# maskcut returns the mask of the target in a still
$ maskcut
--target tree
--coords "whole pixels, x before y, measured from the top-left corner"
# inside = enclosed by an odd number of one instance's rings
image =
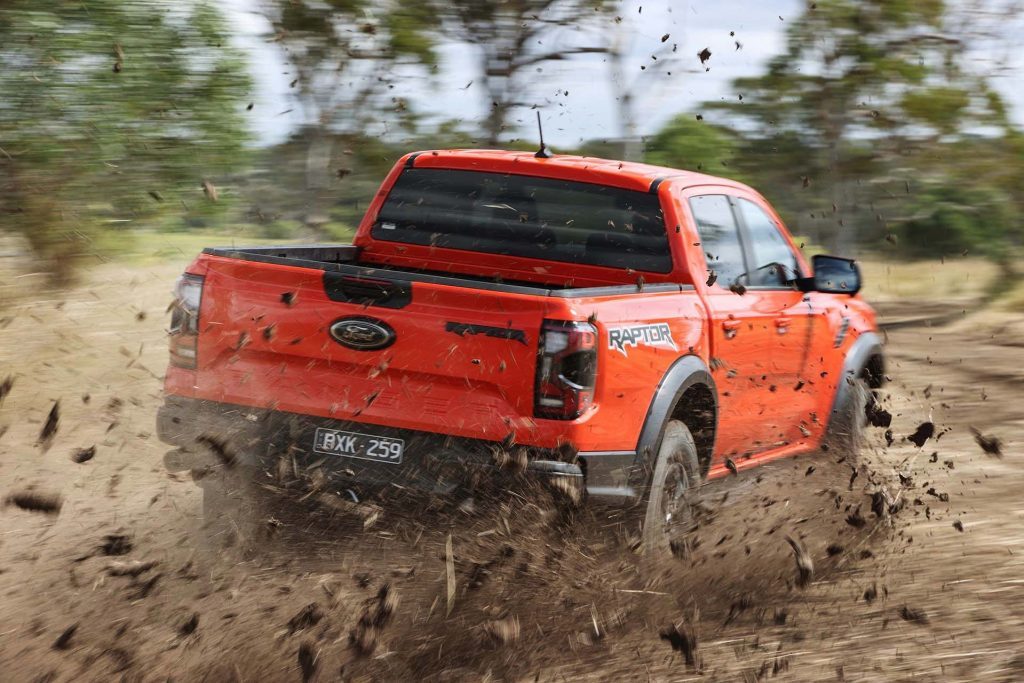
[[[733,87],[742,100],[707,105],[724,111],[727,120],[748,139],[740,157],[745,166],[789,197],[780,203],[805,227],[809,217],[815,231],[837,251],[845,251],[858,234],[868,234],[875,223],[885,224],[883,205],[904,193],[901,188],[916,177],[911,172],[913,155],[936,145],[948,143],[983,127],[1005,130],[1008,125],[999,99],[979,76],[965,67],[964,38],[949,25],[943,0],[824,0],[810,4],[801,16],[789,25],[785,52],[770,61],[764,75],[734,80]]]
[[[293,71],[292,92],[304,115],[305,127],[300,133],[306,144],[305,182],[308,193],[307,222],[315,227],[328,220],[326,210],[331,198],[325,192],[334,176],[330,169],[336,137],[355,139],[365,135],[384,135],[395,130],[414,128],[415,114],[397,86],[405,79],[420,77],[437,63],[433,38],[438,18],[428,4],[417,0],[274,0],[269,7],[269,17],[275,31],[274,41],[281,46]]]
[[[438,7],[448,34],[453,40],[468,43],[476,49],[479,61],[478,77],[486,97],[489,110],[484,123],[484,135],[488,145],[497,145],[509,126],[509,120],[514,109],[536,105],[540,99],[529,95],[545,65],[568,60],[575,56],[608,52],[595,28],[595,23],[607,19],[605,13],[613,4],[608,0],[449,0]]]
[[[293,70],[293,95],[304,114],[306,125],[339,132],[364,133],[371,126],[377,126],[376,134],[384,131],[387,119],[399,126],[410,113],[403,98],[393,90],[400,78],[421,76],[423,67],[431,68],[437,65],[433,32],[437,25],[436,16],[425,3],[409,0],[276,0],[269,6],[269,17],[275,32],[273,41],[279,44]]]
[[[907,215],[899,221],[897,232],[902,252],[914,256],[954,256],[971,252],[976,252],[1000,262],[1006,253],[1002,243],[1007,231],[1015,222],[1014,212],[1007,196],[994,188],[975,188],[961,184],[930,185],[915,195],[909,203]]]
[[[645,162],[669,167],[699,171],[716,175],[727,175],[738,179],[734,164],[740,140],[733,131],[698,121],[693,116],[684,114],[673,119],[646,141]]]
[[[608,47],[607,51],[608,83],[614,95],[618,122],[621,150],[614,154],[619,158],[632,161],[639,160],[644,151],[644,144],[639,132],[637,111],[650,111],[656,108],[658,98],[671,87],[671,76],[687,70],[682,65],[677,42],[671,40],[672,36],[669,32],[653,40],[639,31],[635,24],[637,15],[630,13],[631,17],[618,16],[604,25]],[[636,72],[627,73],[628,56],[635,52],[643,40],[649,56]]]
[[[0,14],[0,170],[0,229],[18,232],[29,241],[43,267],[59,282],[67,282],[76,259],[93,251],[92,240],[102,225],[153,217],[159,213],[209,205],[218,195],[214,180],[243,161],[246,136],[241,117],[248,81],[239,54],[225,45],[223,20],[210,5],[199,3],[189,11],[167,11],[150,2],[119,0],[91,0],[87,3],[39,3],[34,0],[9,0]]]

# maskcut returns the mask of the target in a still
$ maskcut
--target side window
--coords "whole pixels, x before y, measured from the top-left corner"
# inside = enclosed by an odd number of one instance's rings
[[[728,198],[724,195],[704,195],[690,198],[689,202],[701,239],[701,247],[705,255],[708,269],[716,273],[718,284],[727,288],[746,272],[745,264],[737,226]]]
[[[781,233],[778,226],[767,213],[756,204],[746,199],[737,199],[736,202],[746,226],[754,259],[754,266],[750,274],[750,284],[757,286],[785,286],[787,282],[799,277],[797,260],[790,246]]]

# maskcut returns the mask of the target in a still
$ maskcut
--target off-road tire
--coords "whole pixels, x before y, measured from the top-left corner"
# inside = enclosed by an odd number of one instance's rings
[[[641,551],[645,558],[657,562],[670,558],[681,551],[687,534],[693,530],[701,483],[700,465],[695,442],[687,426],[679,420],[670,420],[666,425],[659,449],[651,481],[646,493],[641,539]]]
[[[209,548],[217,550],[235,549],[246,555],[254,554],[269,538],[272,524],[270,520],[271,514],[270,495],[257,486],[250,471],[243,468],[238,471],[225,471],[210,475],[201,482],[203,519],[202,526],[204,539]]]
[[[829,452],[847,458],[853,465],[858,461],[861,450],[865,447],[867,439],[867,411],[869,404],[875,401],[874,393],[863,376],[852,379],[848,398],[833,417],[825,442]]]

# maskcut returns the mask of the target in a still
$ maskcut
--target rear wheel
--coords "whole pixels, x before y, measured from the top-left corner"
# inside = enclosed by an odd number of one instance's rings
[[[269,499],[270,495],[256,484],[251,473],[246,469],[238,471],[224,471],[208,476],[201,481],[203,500],[203,528],[206,541],[214,549],[235,549],[250,555],[268,540],[273,530],[272,509]]]
[[[679,420],[670,420],[666,426],[660,447],[651,483],[647,493],[641,541],[643,554],[654,561],[664,559],[680,552],[684,545],[687,534],[695,527],[695,512],[700,490],[701,478],[697,450],[692,436],[687,426]]]

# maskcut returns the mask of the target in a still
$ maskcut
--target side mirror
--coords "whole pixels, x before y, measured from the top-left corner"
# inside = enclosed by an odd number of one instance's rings
[[[800,288],[804,291],[814,291],[829,293],[855,295],[861,288],[861,278],[859,268],[854,260],[824,255],[815,255],[812,259],[813,277],[800,279]]]

